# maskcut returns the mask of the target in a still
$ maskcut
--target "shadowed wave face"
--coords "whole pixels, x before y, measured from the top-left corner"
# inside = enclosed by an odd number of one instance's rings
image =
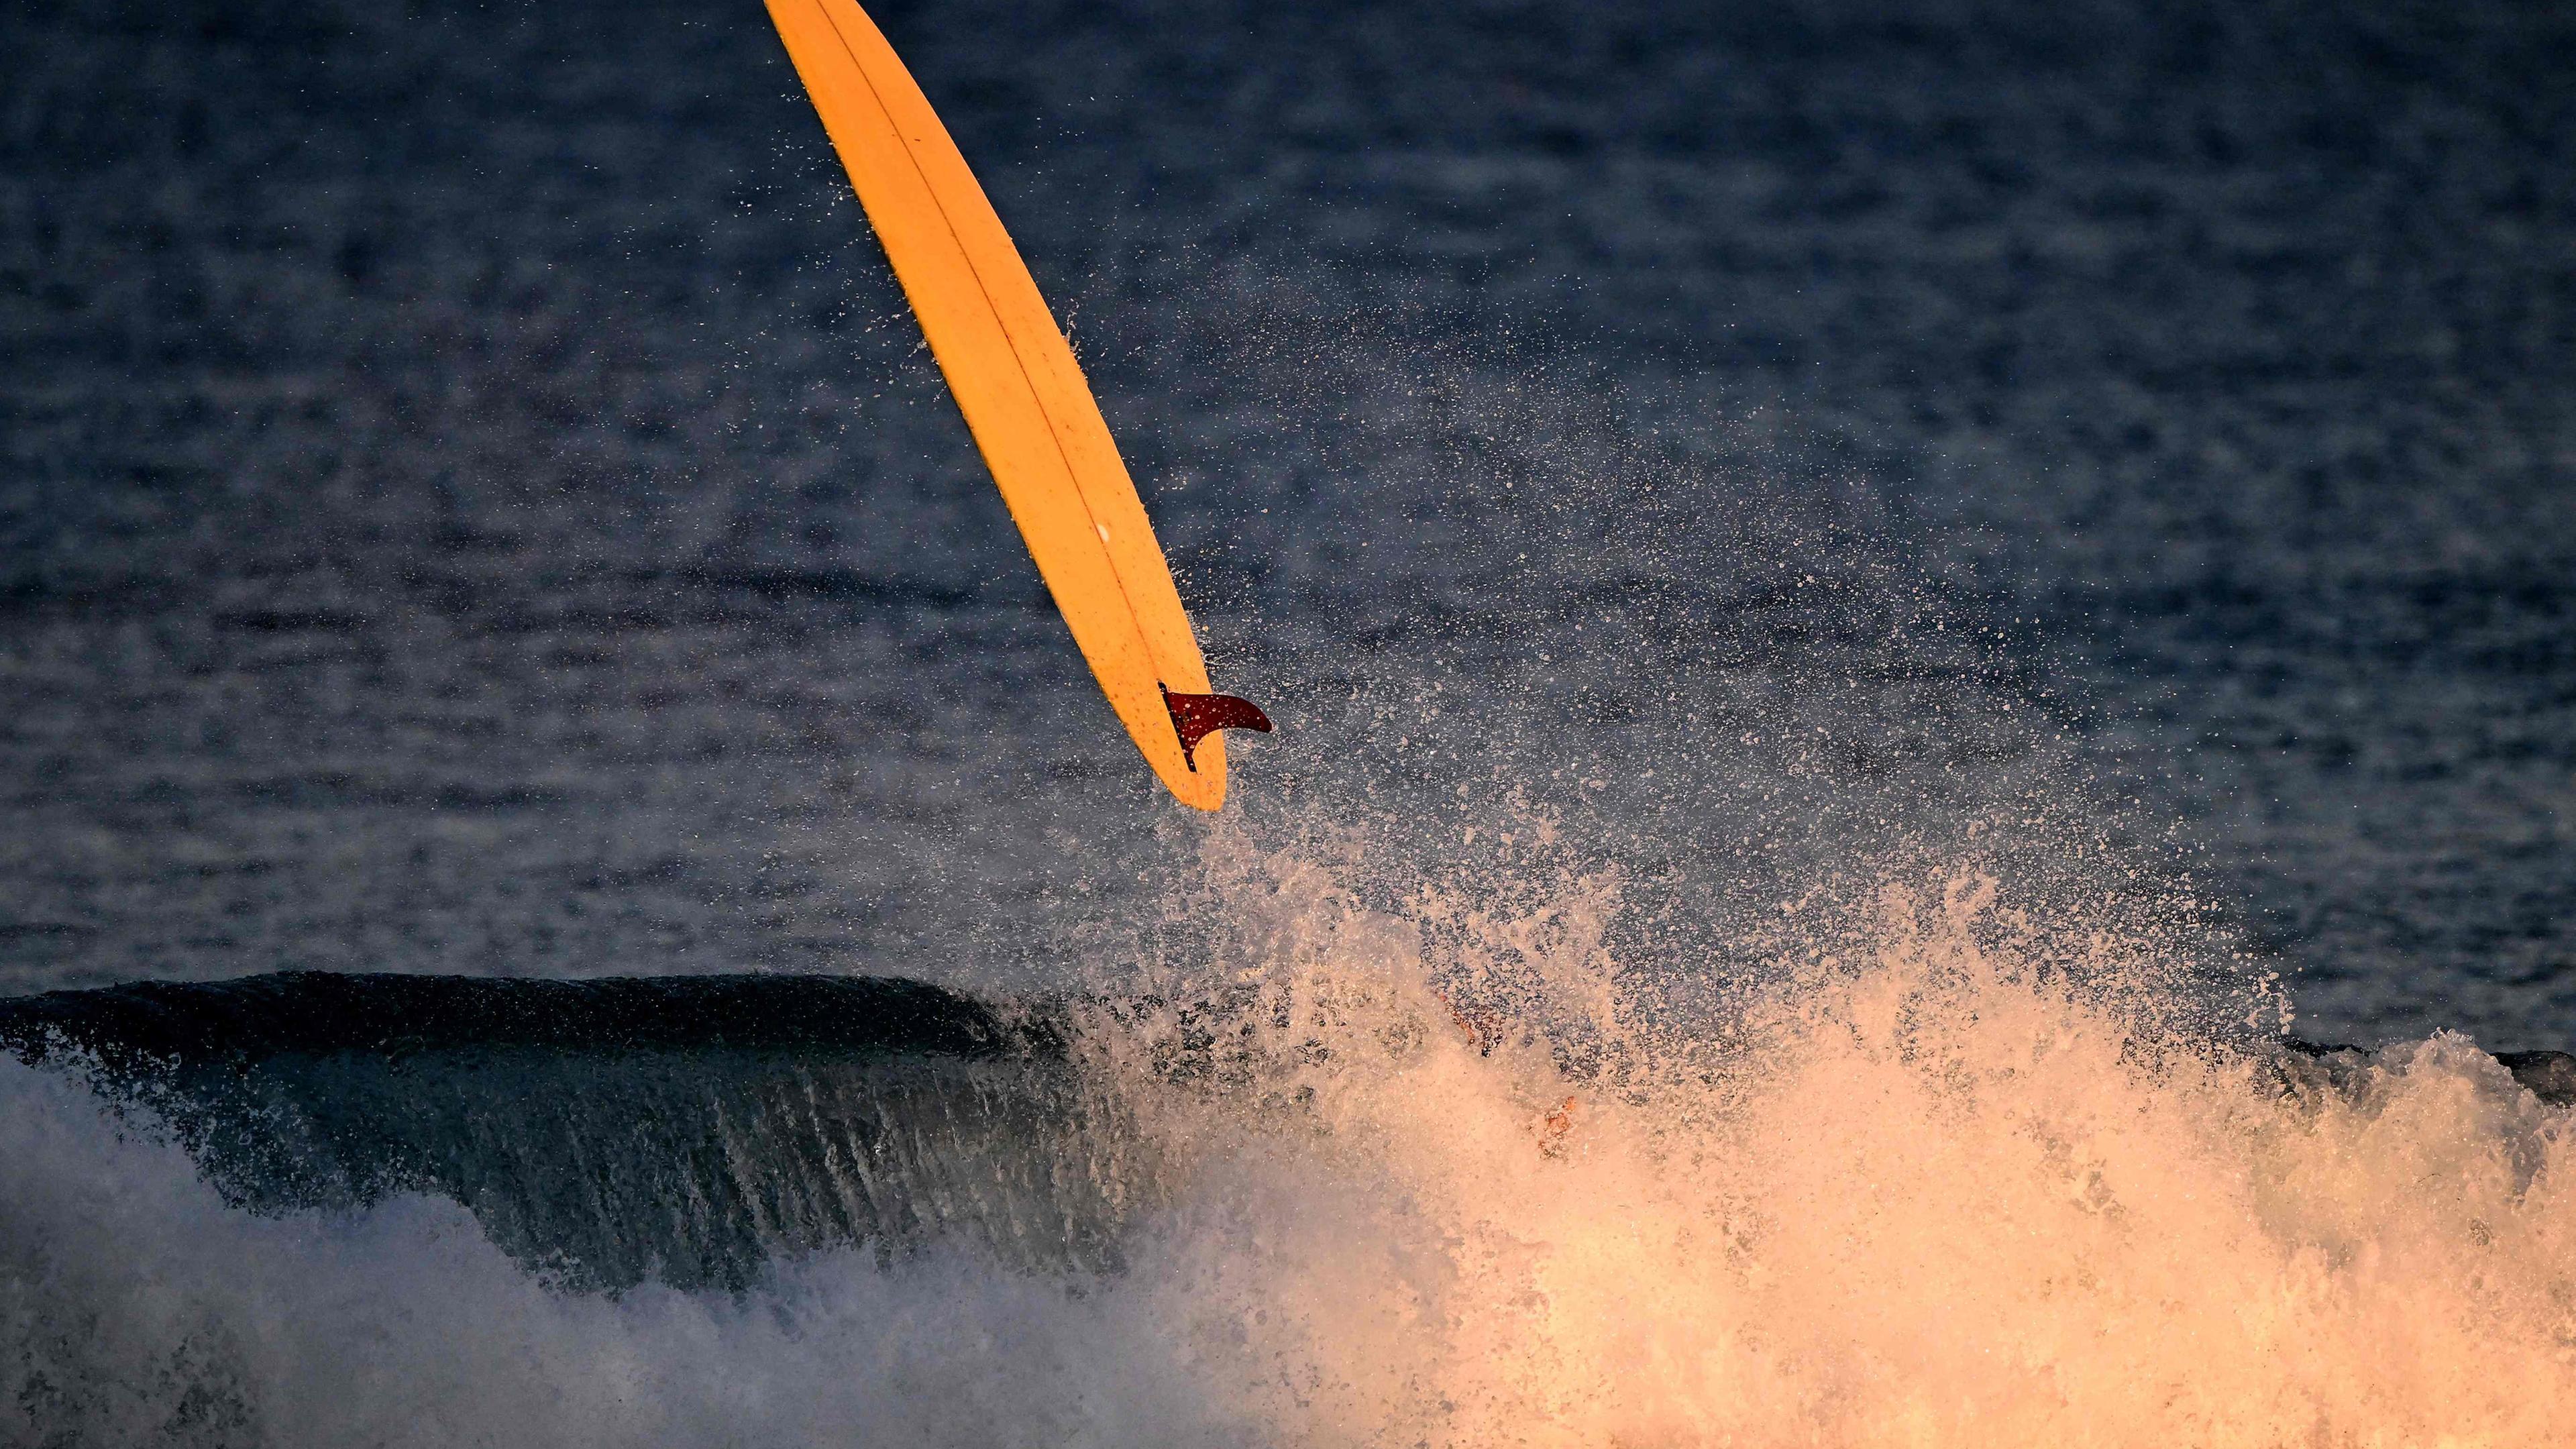
[[[548,981],[293,972],[205,984],[141,984],[0,1002],[0,1044],[33,1064],[68,1059],[114,1100],[154,1112],[230,1202],[263,1212],[371,1206],[399,1193],[431,1193],[465,1205],[499,1247],[562,1286],[625,1289],[652,1277],[677,1287],[745,1287],[775,1256],[857,1245],[888,1255],[937,1239],[962,1239],[1022,1266],[1109,1266],[1121,1207],[1106,1122],[1076,1092],[1058,1026],[904,980],[766,976]]]
[[[748,1289],[779,1260],[826,1249],[869,1248],[881,1262],[932,1243],[960,1245],[1022,1270],[1116,1271],[1121,1233],[1153,1195],[1152,1160],[1125,1103],[1086,1090],[1069,1048],[1074,1010],[1060,1004],[1003,1010],[942,988],[904,979],[758,975],[569,981],[284,972],[210,984],[145,983],[0,1001],[0,1046],[33,1065],[70,1066],[110,1100],[158,1118],[230,1203],[262,1213],[367,1208],[408,1192],[449,1198],[471,1211],[495,1245],[560,1288],[626,1290],[652,1279],[681,1289]],[[2291,1097],[2355,1099],[2381,1069],[2374,1052],[2287,1040],[2264,1054],[2264,1080]],[[1163,1080],[1224,1076],[1212,1005],[1183,1013],[1155,1060]],[[2499,1055],[2512,1078],[2547,1104],[2576,1103],[2576,1056],[2542,1050]],[[1093,1004],[1079,1015],[1132,1028],[1159,1003]],[[1460,1028],[1490,1055],[1499,1020],[1461,1012]],[[1561,1041],[1550,1053],[1581,1078],[1599,1069]]]

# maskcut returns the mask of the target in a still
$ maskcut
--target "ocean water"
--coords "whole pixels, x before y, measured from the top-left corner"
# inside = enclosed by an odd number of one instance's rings
[[[1073,335],[1171,556],[1218,678],[1282,726],[1236,747],[1236,801],[1213,821],[1158,800],[1054,617],[758,7],[31,3],[0,24],[0,528],[0,1443],[2396,1444],[2547,1442],[2576,1389],[2566,1107],[2536,1049],[2576,1047],[2576,245],[2576,21],[2532,5],[891,5],[871,9],[945,116]],[[65,992],[284,972],[410,976],[505,1004],[596,978],[692,978],[674,1025],[524,1041],[511,1005],[428,1036],[393,985],[343,1038],[288,976],[124,1018]],[[743,1020],[838,1016],[810,977],[926,982],[1021,1045],[740,1039]],[[200,1059],[129,1051],[175,1022],[247,1022],[262,1044]],[[747,975],[824,997],[750,1015],[716,1004]]]

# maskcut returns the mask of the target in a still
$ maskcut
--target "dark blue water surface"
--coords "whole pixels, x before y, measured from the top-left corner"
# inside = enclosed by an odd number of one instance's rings
[[[2544,4],[886,4],[874,11],[947,119],[1075,338],[1168,547],[1222,683],[1262,700],[1284,732],[1238,750],[1238,815],[1260,841],[1329,837],[1383,898],[1490,868],[1479,852],[1545,818],[1566,869],[1621,871],[1634,962],[1723,980],[1760,908],[1972,856],[2047,910],[2143,891],[2233,970],[2283,972],[2310,1036],[2376,1040],[2455,1025],[2491,1048],[2576,1042],[2576,14]],[[0,29],[0,964],[0,992],[301,968],[554,976],[797,969],[1008,983],[1063,974],[1094,923],[1150,914],[1207,829],[1158,798],[1053,615],[758,5],[31,1]]]

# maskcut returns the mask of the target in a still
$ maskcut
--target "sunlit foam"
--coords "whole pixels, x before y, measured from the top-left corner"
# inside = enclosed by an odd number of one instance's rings
[[[0,1402],[97,1442],[911,1443],[1734,1445],[2528,1445],[2554,1441],[2576,1405],[2576,1206],[2567,1201],[2567,1114],[2540,1104],[2466,1040],[2444,1036],[2389,1052],[2347,1092],[2296,1090],[2259,1052],[2193,1036],[2161,997],[2169,972],[2116,941],[2012,917],[2011,886],[1964,875],[1901,883],[1731,1006],[1724,1031],[1656,1025],[1628,984],[1690,963],[1618,961],[1603,943],[1616,889],[1579,881],[1522,911],[1420,898],[1404,913],[1364,908],[1310,863],[1249,856],[1226,863],[1227,939],[1192,963],[1200,990],[1092,1007],[1084,1068],[1156,1142],[1152,1183],[1115,1272],[1033,1271],[939,1245],[891,1261],[839,1250],[788,1258],[748,1293],[564,1293],[493,1248],[462,1208],[414,1197],[355,1214],[260,1217],[227,1208],[142,1118],[116,1118],[66,1080],[0,1062]]]

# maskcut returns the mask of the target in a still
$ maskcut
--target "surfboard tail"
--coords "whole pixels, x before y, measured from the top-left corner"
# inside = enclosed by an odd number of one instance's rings
[[[1196,638],[1149,520],[1076,359],[998,216],[922,91],[855,0],[767,0],[772,17],[1024,540],[1104,694],[1137,748],[1177,799],[1198,809],[1216,810],[1224,800],[1226,773],[1222,737],[1198,748],[1211,729],[1268,727],[1259,711],[1179,714],[1171,698],[1213,698]]]

